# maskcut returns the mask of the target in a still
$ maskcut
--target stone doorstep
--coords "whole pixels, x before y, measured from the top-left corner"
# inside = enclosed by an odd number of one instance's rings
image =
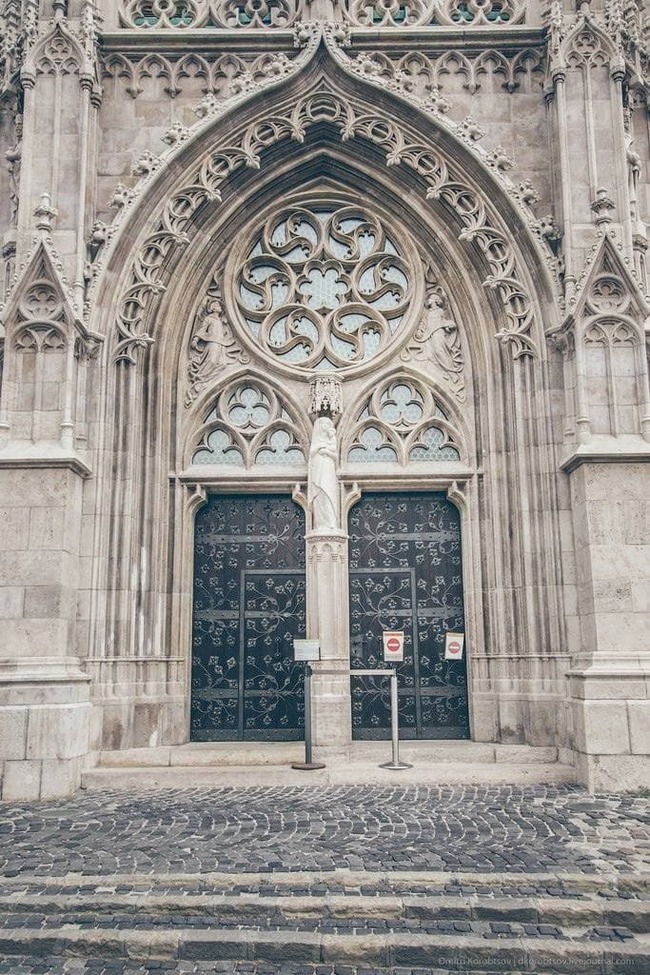
[[[290,765],[200,766],[97,767],[82,774],[82,787],[91,790],[140,790],[164,788],[305,786],[310,787],[334,787],[340,785],[468,785],[479,784],[491,786],[506,785],[573,784],[576,780],[575,768],[557,763],[473,762],[451,761],[432,763],[419,760],[412,767],[397,771],[380,767],[379,762],[328,763],[324,769],[304,772],[292,769]],[[381,757],[388,762],[391,754],[387,751]],[[403,752],[400,758],[409,759]]]
[[[584,972],[590,975],[647,975],[650,952],[650,937],[642,936],[632,945],[626,942],[616,946],[518,938],[495,941],[456,933],[453,937],[403,934],[369,935],[334,935],[290,932],[252,932],[228,930],[159,932],[124,931],[96,931],[80,932],[67,928],[58,934],[41,931],[7,930],[0,932],[0,958],[17,955],[41,958],[62,955],[69,957],[100,957],[104,959],[176,959],[192,961],[249,960],[368,964],[388,967],[394,965],[451,966],[468,971],[481,971],[491,968],[501,971],[526,970],[536,974],[573,975]]]
[[[285,766],[304,758],[304,744],[299,742],[204,742],[100,752],[98,766],[102,768],[147,768],[180,767]],[[432,763],[457,762],[479,763],[550,764],[557,762],[558,752],[557,747],[534,747],[526,745],[508,745],[452,740],[448,741],[401,741],[400,746],[402,757],[409,761]],[[390,750],[390,741],[357,741],[346,747],[323,747],[315,749],[323,761],[347,764],[368,761],[385,761]]]
[[[255,895],[215,896],[77,895],[44,895],[13,897],[0,897],[0,911],[9,913],[68,914],[76,912],[101,915],[129,913],[135,917],[178,914],[202,916],[209,913],[220,917],[256,921],[262,916],[278,915],[286,919],[374,919],[395,920],[411,918],[420,920],[495,921],[556,925],[562,928],[588,928],[596,926],[625,927],[638,934],[650,934],[650,902],[614,899],[603,902],[526,898],[434,897],[360,896],[352,897],[341,895],[276,897]]]

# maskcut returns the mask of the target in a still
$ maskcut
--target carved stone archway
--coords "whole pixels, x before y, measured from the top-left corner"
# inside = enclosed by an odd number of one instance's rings
[[[537,591],[534,580],[558,578],[558,525],[549,437],[538,433],[550,420],[549,388],[541,324],[550,307],[551,282],[541,253],[515,198],[509,198],[486,164],[446,127],[410,109],[392,92],[377,98],[377,87],[344,70],[330,47],[318,42],[297,72],[275,83],[275,104],[269,114],[267,97],[248,95],[234,114],[208,122],[145,180],[142,196],[129,202],[96,286],[98,325],[112,336],[106,370],[106,449],[100,502],[111,517],[108,569],[98,566],[106,596],[105,633],[97,632],[97,645],[106,649],[93,662],[96,693],[105,698],[130,668],[148,674],[141,683],[157,689],[159,709],[153,734],[185,741],[192,513],[206,490],[226,490],[237,479],[186,477],[179,459],[187,444],[179,376],[194,322],[213,278],[215,254],[230,245],[233,229],[283,191],[306,192],[326,171],[328,184],[344,194],[373,194],[386,211],[402,209],[423,249],[438,258],[452,310],[462,321],[473,379],[464,410],[473,411],[472,462],[449,472],[412,471],[410,484],[417,489],[446,489],[462,509],[473,647],[473,734],[480,739],[528,740],[551,744],[564,719],[561,683],[562,614],[558,606],[548,613],[548,600],[558,599],[559,585]],[[256,473],[246,485],[292,491],[294,477]],[[240,358],[228,367],[244,376],[248,365]],[[197,410],[215,390],[203,388]],[[527,716],[534,705],[542,716],[532,723]],[[118,667],[111,657],[117,652],[128,661]],[[514,692],[502,692],[505,673]],[[353,496],[351,476],[342,486]]]

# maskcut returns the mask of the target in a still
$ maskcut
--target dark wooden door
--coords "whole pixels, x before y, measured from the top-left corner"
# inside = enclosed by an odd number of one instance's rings
[[[195,533],[191,727],[192,741],[234,740],[300,740],[304,733],[303,667],[293,662],[293,638],[305,635],[305,535],[304,513],[295,503],[283,496],[212,496],[196,516]]]
[[[383,667],[382,630],[403,630],[405,634],[405,663],[398,664],[400,732],[402,738],[452,739],[469,737],[466,661],[444,660],[446,632],[464,632],[460,523],[459,512],[444,494],[367,493],[352,510],[349,517],[350,623],[352,669]],[[383,677],[352,678],[352,720],[354,738],[390,738],[390,707],[389,682]]]

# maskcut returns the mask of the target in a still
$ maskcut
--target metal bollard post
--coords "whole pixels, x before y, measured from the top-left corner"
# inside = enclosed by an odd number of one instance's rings
[[[391,727],[392,749],[392,760],[386,763],[382,763],[379,767],[395,770],[407,769],[413,767],[411,764],[400,761],[399,752],[399,725],[397,672],[395,669],[390,678],[391,686]]]
[[[304,693],[305,715],[305,762],[292,762],[291,768],[298,770],[318,770],[326,767],[324,763],[318,762],[314,762],[312,758],[312,738],[311,715],[311,683],[312,669],[310,663],[305,662],[304,669]]]

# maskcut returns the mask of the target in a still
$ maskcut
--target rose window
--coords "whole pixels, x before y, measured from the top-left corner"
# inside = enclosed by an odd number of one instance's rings
[[[415,258],[411,245],[402,246],[377,217],[356,206],[321,203],[310,206],[293,206],[270,218],[245,250],[245,260],[238,274],[235,292],[237,310],[250,339],[275,361],[293,367],[324,372],[363,364],[385,350],[403,326],[412,304]]]

